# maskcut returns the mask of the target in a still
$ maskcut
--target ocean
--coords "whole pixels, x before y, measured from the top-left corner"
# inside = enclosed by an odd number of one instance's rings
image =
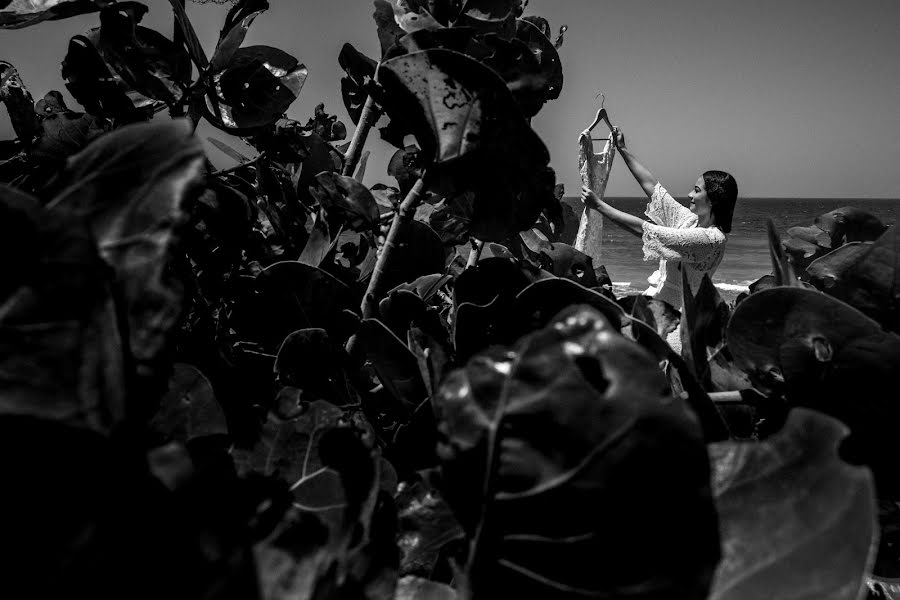
[[[876,216],[886,225],[894,225],[900,216],[900,200],[775,198],[760,199],[742,198],[737,204],[724,258],[713,278],[713,282],[726,299],[732,299],[754,281],[772,271],[766,232],[766,218],[772,218],[779,234],[785,237],[787,228],[797,225],[812,225],[816,216],[844,206],[852,206],[866,211]],[[658,266],[658,262],[643,262],[642,240],[605,219],[602,248],[603,263],[612,279],[616,295],[639,293],[648,287],[647,279]],[[567,197],[562,201],[573,209],[573,213],[567,216],[565,242],[573,243],[582,209],[579,197]],[[611,198],[605,199],[618,209],[645,218],[643,213],[647,198]]]

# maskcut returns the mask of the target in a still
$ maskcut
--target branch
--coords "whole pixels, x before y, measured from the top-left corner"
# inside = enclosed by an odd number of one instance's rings
[[[381,115],[381,110],[375,103],[373,97],[369,95],[363,108],[354,134],[345,156],[345,160],[342,172],[342,175],[352,177],[358,163],[366,140],[370,129],[377,121]]]
[[[395,249],[405,244],[409,227],[417,208],[422,203],[422,193],[424,189],[426,172],[418,179],[401,204],[393,219],[392,225],[385,242],[381,249],[370,281],[361,305],[362,318],[371,318],[377,314],[378,302],[384,294],[384,280],[392,259]]]

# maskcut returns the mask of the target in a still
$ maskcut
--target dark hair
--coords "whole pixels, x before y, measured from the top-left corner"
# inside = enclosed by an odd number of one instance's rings
[[[702,173],[707,193],[711,206],[711,211],[715,219],[716,224],[725,234],[730,233],[731,229],[733,213],[738,194],[738,189],[735,179],[729,174],[723,171],[712,170]]]

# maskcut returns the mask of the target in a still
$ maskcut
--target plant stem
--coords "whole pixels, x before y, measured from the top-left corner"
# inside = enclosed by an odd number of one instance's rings
[[[342,171],[342,175],[352,177],[361,155],[366,139],[371,128],[381,115],[381,110],[375,103],[373,97],[369,95],[363,108],[359,119],[358,124],[345,157],[344,165]]]
[[[405,244],[409,225],[412,220],[417,208],[422,201],[422,193],[424,189],[426,173],[423,173],[406,196],[395,215],[384,245],[379,255],[370,281],[361,305],[362,318],[371,318],[377,314],[378,302],[384,292],[384,279],[391,262],[395,249]]]

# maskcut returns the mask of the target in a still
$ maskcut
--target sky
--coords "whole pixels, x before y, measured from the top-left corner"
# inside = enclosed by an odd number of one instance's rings
[[[874,198],[900,200],[900,3],[896,0],[620,0],[530,0],[526,13],[547,17],[555,33],[563,23],[569,27],[560,51],[565,80],[560,98],[547,104],[531,123],[551,152],[551,163],[569,195],[578,195],[577,136],[591,121],[599,105],[594,96],[602,90],[611,120],[624,131],[629,148],[675,196],[684,199],[703,170],[722,169],[734,174],[743,197]],[[270,0],[271,9],[257,18],[244,45],[271,44],[294,55],[309,68],[309,79],[287,115],[304,123],[320,100],[353,130],[341,99],[338,53],[345,40],[375,59],[379,53],[371,0]],[[49,89],[59,89],[75,107],[62,82],[59,68],[70,37],[99,24],[96,13],[19,30],[0,32],[0,58],[14,64],[37,101]],[[189,3],[188,12],[209,55],[212,51],[228,6]],[[372,153],[364,183],[391,182],[384,171],[393,149],[372,134],[366,146]],[[607,196],[638,196],[642,193],[620,158],[616,159],[607,189]],[[171,37],[171,12],[168,0],[144,0],[151,10],[142,24]],[[241,148],[241,142],[206,126],[198,131]],[[6,112],[0,110],[0,137],[12,137]],[[210,159],[218,166],[230,166],[229,158],[210,148]],[[594,131],[597,138],[607,134],[602,124]]]

